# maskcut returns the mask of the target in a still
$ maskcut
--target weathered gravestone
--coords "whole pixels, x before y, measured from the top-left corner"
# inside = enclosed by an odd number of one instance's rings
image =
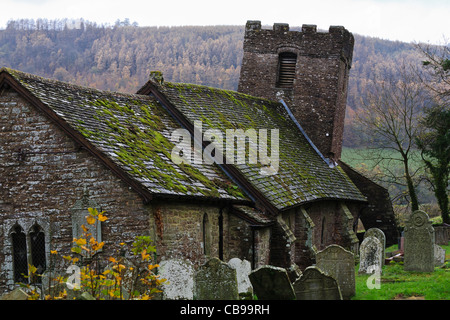
[[[340,288],[343,299],[348,299],[355,295],[355,262],[353,253],[345,249],[338,245],[331,245],[316,254],[316,266],[326,274],[336,279]]]
[[[422,211],[418,210],[413,212],[406,223],[404,235],[405,235],[404,252],[404,270],[409,271],[430,272],[434,272],[434,243],[435,239],[434,230],[427,214]]]
[[[293,285],[297,300],[342,300],[342,297],[339,286],[336,280],[332,277],[328,276],[324,273],[318,268],[314,266],[309,266],[311,267],[306,268],[299,279],[295,281]]]
[[[443,248],[436,244],[434,246],[434,252],[435,266],[439,267],[445,264],[445,256],[446,252]]]
[[[287,271],[283,268],[271,266],[263,266],[250,273],[249,278],[252,284],[254,292],[258,299],[259,300],[295,300],[295,292],[289,279]]]
[[[238,295],[236,271],[227,264],[216,258],[212,258],[197,270],[195,277],[194,289],[195,295],[194,299],[203,300],[238,300]]]
[[[377,228],[370,228],[370,229],[366,231],[364,235],[364,239],[371,236],[377,238],[380,242],[382,246],[382,265],[384,265],[384,260],[386,256],[385,257],[386,238],[384,233],[381,229]]]
[[[162,261],[158,269],[160,277],[168,280],[162,284],[163,298],[169,300],[192,300],[194,291],[194,266],[189,260],[175,259]]]
[[[232,268],[236,270],[237,279],[238,285],[238,293],[241,294],[253,293],[253,288],[249,278],[249,275],[251,271],[251,266],[250,262],[246,260],[242,260],[238,258],[232,258],[228,263]]]
[[[384,260],[382,255],[383,251],[381,242],[376,237],[370,236],[365,238],[361,244],[360,249],[360,265],[358,273],[361,274],[371,274],[375,272],[381,273],[382,268]]]
[[[435,244],[442,245],[448,245],[450,230],[450,226],[442,225],[444,226],[434,226],[435,234]]]

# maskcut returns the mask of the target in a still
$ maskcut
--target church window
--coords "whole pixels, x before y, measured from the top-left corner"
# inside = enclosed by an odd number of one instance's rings
[[[34,225],[30,234],[31,263],[31,264],[37,268],[36,274],[42,274],[46,269],[46,265],[45,242],[45,236],[43,231],[38,225]],[[40,282],[41,277],[37,277],[33,281]]]
[[[296,70],[297,57],[296,53],[284,52],[279,55],[278,73],[277,86],[281,88],[292,88],[294,82]]]
[[[37,268],[35,274],[40,275],[44,273],[46,269],[46,258],[45,239],[45,235],[41,227],[37,224],[33,226],[27,236],[25,233],[23,228],[17,223],[12,229],[10,235],[11,239],[13,262],[13,274],[14,282],[29,283],[27,282],[37,283],[41,282],[41,277],[38,276],[28,279],[29,273],[29,264]]]

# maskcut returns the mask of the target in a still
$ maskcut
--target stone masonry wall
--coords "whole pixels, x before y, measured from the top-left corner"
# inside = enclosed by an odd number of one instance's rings
[[[0,288],[12,283],[12,252],[10,234],[13,225],[19,223],[27,234],[34,223],[38,223],[44,230],[46,242],[46,253],[48,258],[50,250],[57,250],[61,253],[68,254],[72,245],[72,234],[70,209],[83,195],[85,187],[89,193],[89,197],[99,205],[101,210],[105,210],[109,219],[102,223],[102,238],[105,242],[104,255],[112,254],[120,242],[131,242],[136,235],[148,234],[148,213],[140,197],[114,175],[101,163],[89,153],[82,149],[57,126],[12,90],[4,91],[0,96]]]
[[[239,218],[229,215],[227,208],[214,203],[195,202],[187,202],[182,199],[160,201],[154,200],[149,204],[144,204],[142,198],[115,175],[93,155],[81,148],[52,121],[12,90],[3,90],[0,96],[0,294],[13,286],[13,269],[11,232],[14,225],[19,224],[27,235],[32,226],[37,223],[45,232],[45,249],[48,263],[50,256],[50,250],[55,250],[64,255],[69,255],[73,240],[71,209],[83,196],[86,189],[90,200],[98,204],[98,209],[106,211],[109,220],[101,223],[102,239],[105,243],[102,255],[106,257],[117,254],[122,242],[131,245],[137,235],[150,235],[156,245],[158,262],[165,258],[187,258],[197,265],[204,263],[207,257],[219,257],[219,244],[222,240],[223,257],[225,261],[234,257],[247,258],[251,255],[251,231]]]

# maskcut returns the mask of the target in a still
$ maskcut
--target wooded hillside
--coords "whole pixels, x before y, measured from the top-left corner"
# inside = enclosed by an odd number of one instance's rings
[[[102,89],[133,93],[147,81],[150,70],[161,70],[166,81],[201,84],[222,88],[236,90],[238,83],[243,50],[244,26],[196,26],[174,27],[140,27],[127,21],[118,22],[113,26],[106,26],[84,21],[75,26],[72,20],[46,20],[11,20],[5,29],[0,31],[0,67],[5,66],[46,77]],[[360,142],[352,130],[354,116],[360,106],[360,100],[373,73],[387,73],[403,59],[410,61],[419,61],[419,55],[412,44],[396,42],[355,35],[355,43],[353,61],[350,77],[344,145],[351,147],[359,146]]]

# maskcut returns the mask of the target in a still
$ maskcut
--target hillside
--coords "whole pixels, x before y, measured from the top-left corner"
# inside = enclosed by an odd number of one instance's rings
[[[126,21],[117,23],[113,26],[106,26],[84,21],[77,28],[67,28],[71,24],[69,20],[21,20],[9,22],[6,30],[0,30],[0,66],[5,66],[46,77],[102,89],[133,93],[148,79],[151,70],[162,70],[167,81],[192,83],[236,90],[238,83],[243,50],[244,26],[152,27],[139,27]],[[373,73],[386,73],[403,59],[414,61],[418,57],[414,45],[355,35],[355,42],[353,62],[350,74],[346,127],[344,145],[350,147],[361,146],[358,136],[353,133],[353,118],[358,109],[368,81]]]

